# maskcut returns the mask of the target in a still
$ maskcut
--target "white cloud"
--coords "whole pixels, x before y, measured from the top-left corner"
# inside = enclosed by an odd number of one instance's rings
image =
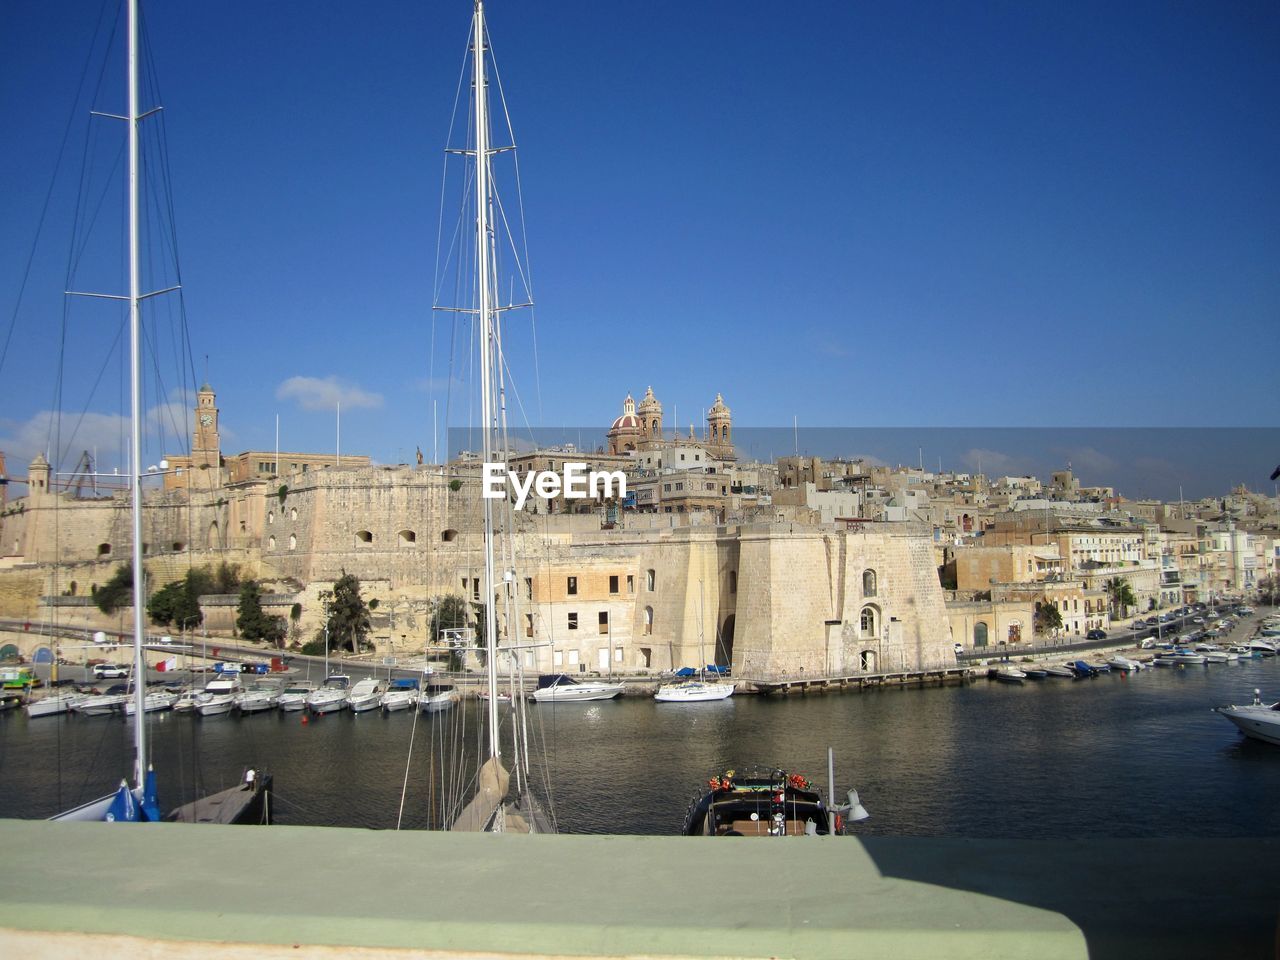
[[[353,384],[346,383],[333,376],[322,378],[295,376],[285,381],[276,389],[277,399],[294,400],[301,409],[311,411],[333,411],[339,403],[346,408],[380,408],[384,398],[379,394],[368,392]]]

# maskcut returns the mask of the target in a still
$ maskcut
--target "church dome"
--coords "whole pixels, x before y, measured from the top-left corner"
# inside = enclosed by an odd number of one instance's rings
[[[640,425],[638,417],[634,414],[623,414],[615,419],[610,427],[611,431],[617,431],[631,429],[638,429]]]

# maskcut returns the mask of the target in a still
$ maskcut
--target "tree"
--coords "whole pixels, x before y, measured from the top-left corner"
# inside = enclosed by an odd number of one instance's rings
[[[360,581],[353,575],[344,573],[334,584],[333,598],[330,604],[328,622],[331,646],[341,649],[347,647],[353,652],[359,652],[360,647],[365,641],[371,626],[368,608],[360,595]]]
[[[113,614],[117,608],[131,604],[133,571],[131,563],[126,563],[119,568],[108,582],[101,587],[96,587],[91,591],[97,607],[105,614]]]
[[[261,589],[256,580],[248,580],[241,585],[236,626],[242,637],[249,640],[266,642],[278,646],[285,635],[284,618],[265,615],[261,605]]]
[[[1110,599],[1113,616],[1123,617],[1126,609],[1137,605],[1137,599],[1128,581],[1118,576],[1107,581],[1104,588]]]
[[[147,612],[153,623],[164,626],[174,625],[180,630],[188,630],[204,622],[199,602],[203,578],[196,570],[189,570],[181,580],[172,582],[154,593],[147,606]]]
[[[441,630],[449,629],[462,629],[469,625],[470,612],[467,602],[460,595],[447,595],[438,599],[434,605],[429,626],[429,643],[434,644],[440,641]],[[463,651],[458,648],[452,648],[449,657],[449,670],[461,670]]]
[[[1063,622],[1059,608],[1052,603],[1044,602],[1038,608],[1035,615],[1039,632],[1044,633],[1050,633],[1062,628]]]

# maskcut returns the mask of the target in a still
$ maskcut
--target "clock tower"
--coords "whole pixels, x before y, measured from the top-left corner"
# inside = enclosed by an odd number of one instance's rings
[[[218,409],[215,404],[215,394],[210,384],[206,383],[198,390],[195,411],[195,422],[192,445],[192,466],[198,469],[203,467],[216,468],[220,467],[220,441],[218,429]]]

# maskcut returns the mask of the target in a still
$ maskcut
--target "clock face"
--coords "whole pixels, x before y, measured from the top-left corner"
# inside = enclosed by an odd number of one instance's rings
[[[213,422],[213,418],[211,414],[206,413],[201,415],[200,416],[199,421],[202,426],[207,427],[211,426]]]

